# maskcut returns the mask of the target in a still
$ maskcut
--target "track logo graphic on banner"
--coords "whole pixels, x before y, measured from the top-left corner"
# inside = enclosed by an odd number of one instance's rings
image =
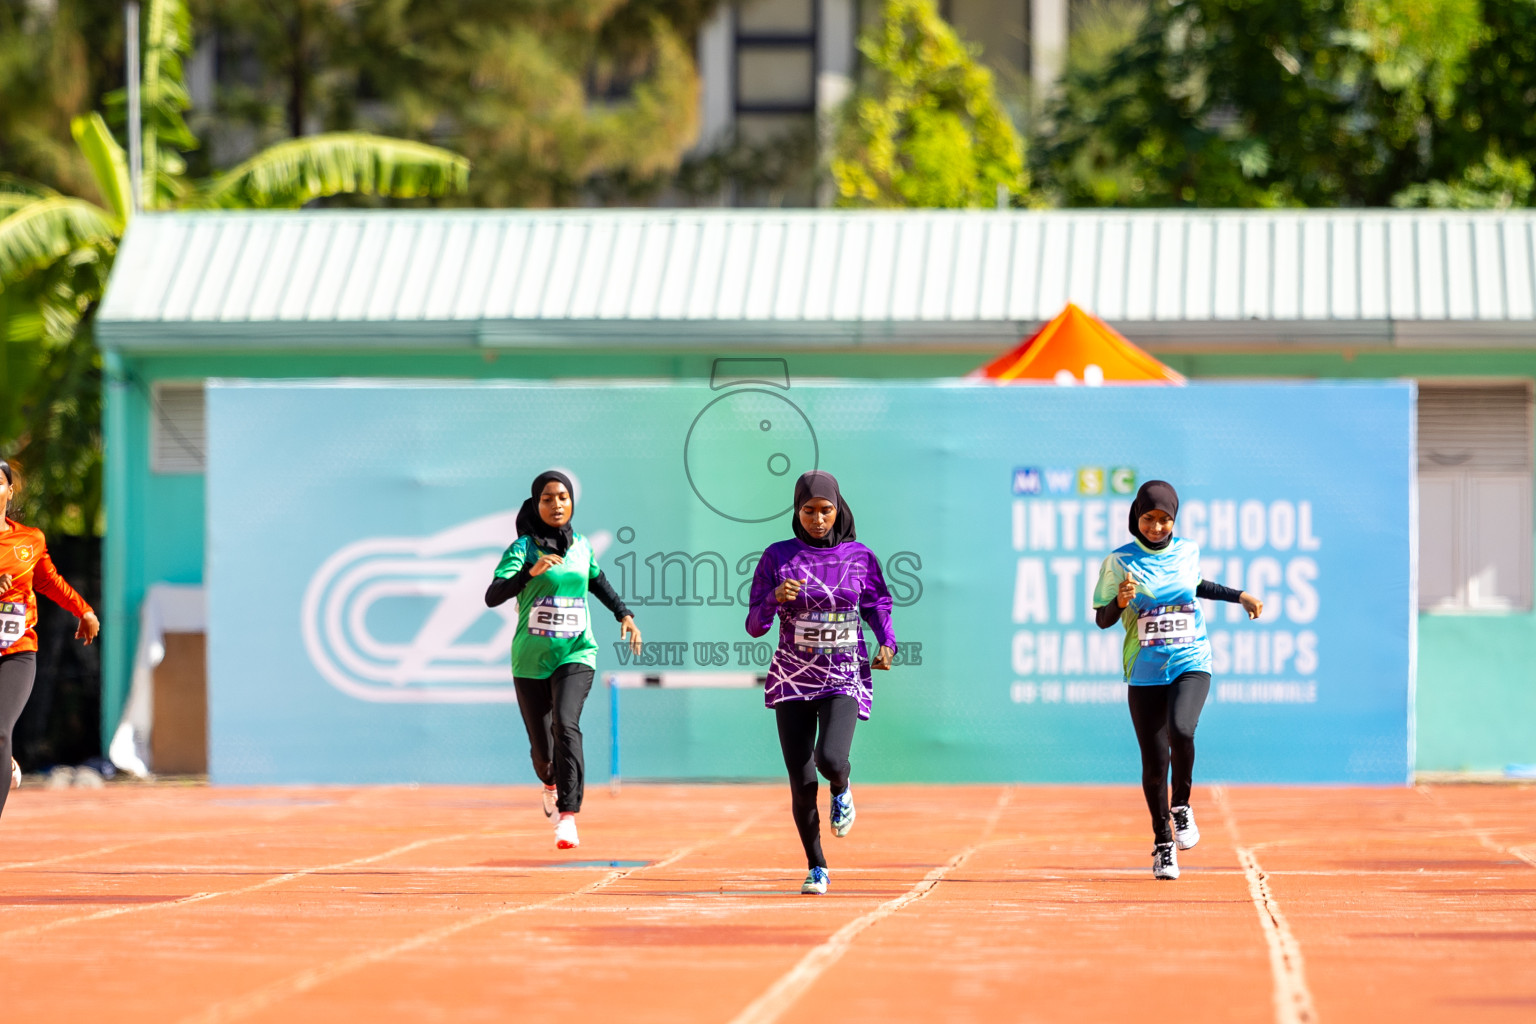
[[[330,684],[353,698],[373,702],[418,703],[473,703],[516,702],[507,656],[517,621],[516,601],[488,610],[483,595],[501,554],[516,535],[516,512],[508,511],[472,520],[426,537],[380,537],[358,540],[338,550],[323,563],[308,583],[302,605],[302,629],[306,651],[313,665]],[[600,554],[612,538],[606,532],[588,538]]]

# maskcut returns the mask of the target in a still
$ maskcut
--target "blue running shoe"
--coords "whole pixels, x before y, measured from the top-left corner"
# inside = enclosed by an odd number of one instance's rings
[[[832,798],[832,814],[831,825],[834,836],[841,838],[846,836],[851,829],[856,817],[856,812],[851,796],[851,787],[840,794],[834,794]]]
[[[801,894],[822,895],[826,893],[829,881],[829,871],[823,867],[815,867],[810,870],[802,886]]]

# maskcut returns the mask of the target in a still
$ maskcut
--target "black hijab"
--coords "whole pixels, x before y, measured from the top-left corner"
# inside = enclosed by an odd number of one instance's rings
[[[1143,535],[1139,526],[1140,517],[1150,511],[1160,510],[1176,521],[1179,503],[1177,494],[1172,484],[1159,480],[1150,480],[1141,486],[1131,506],[1129,514],[1129,531],[1142,545],[1151,550],[1158,551],[1165,549],[1173,538],[1172,533],[1159,543],[1154,544]]]
[[[569,522],[557,528],[545,522],[539,513],[538,504],[544,488],[549,482],[560,482],[571,495],[574,507],[574,486],[568,477],[561,472],[550,470],[537,476],[532,485],[530,498],[524,501],[516,517],[516,528],[519,536],[528,535],[541,550],[564,556],[573,539],[573,532]]]
[[[811,471],[801,475],[795,484],[792,523],[795,536],[808,545],[815,547],[830,547],[856,539],[854,516],[841,495],[837,481],[831,474],[823,471]],[[836,506],[837,513],[830,531],[826,537],[818,539],[805,530],[800,520],[799,509],[812,498],[822,498]]]

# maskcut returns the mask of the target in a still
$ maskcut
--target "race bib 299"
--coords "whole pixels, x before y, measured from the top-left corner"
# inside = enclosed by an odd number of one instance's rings
[[[579,637],[587,630],[587,606],[585,597],[549,596],[538,599],[529,610],[528,621],[528,632],[532,635],[564,639]]]

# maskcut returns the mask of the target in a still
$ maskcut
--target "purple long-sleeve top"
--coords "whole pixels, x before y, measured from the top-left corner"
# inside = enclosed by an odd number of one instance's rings
[[[892,601],[878,560],[867,547],[853,540],[828,548],[812,547],[795,538],[772,544],[763,554],[753,575],[746,629],[751,636],[760,637],[779,619],[779,639],[765,683],[765,703],[769,708],[783,702],[846,694],[857,698],[859,719],[869,719],[873,699],[870,663],[859,620],[868,623],[879,645],[897,649],[891,622]],[[787,578],[805,581],[795,600],[780,604],[773,591]]]

